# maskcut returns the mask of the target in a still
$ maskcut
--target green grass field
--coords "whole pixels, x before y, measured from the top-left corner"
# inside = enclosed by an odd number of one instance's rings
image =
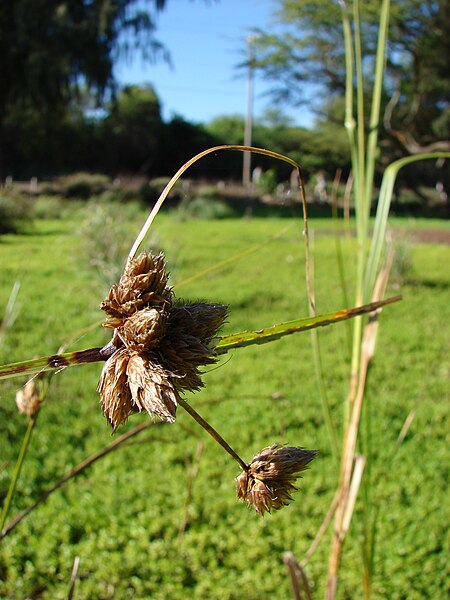
[[[118,598],[249,600],[291,598],[290,585],[282,553],[290,549],[300,561],[310,545],[335,493],[339,471],[332,457],[314,375],[309,333],[300,334],[263,346],[237,350],[221,359],[204,377],[206,388],[188,399],[247,461],[261,448],[277,441],[319,450],[319,456],[305,474],[291,506],[263,518],[236,500],[234,482],[240,468],[180,409],[174,425],[155,425],[63,487],[12,531],[0,544],[0,597],[58,599],[67,596],[74,557],[81,557],[75,599]],[[372,424],[371,440],[362,439],[361,451],[371,451],[370,492],[379,512],[373,588],[375,598],[419,600],[447,598],[450,582],[446,566],[450,549],[445,514],[448,478],[448,423],[450,246],[402,242],[411,265],[387,295],[403,293],[404,301],[385,308],[367,392],[372,410],[362,418]],[[180,221],[165,213],[154,224],[160,246],[165,250],[177,297],[228,303],[231,311],[224,332],[255,329],[307,315],[301,219],[273,218]],[[1,364],[55,353],[61,344],[71,340],[70,350],[105,344],[109,336],[100,326],[86,332],[82,330],[104,318],[98,307],[109,286],[90,264],[80,226],[87,210],[77,206],[60,219],[35,221],[25,234],[0,236],[0,316],[15,280],[20,282],[17,321],[2,341]],[[84,458],[112,441],[111,431],[101,411],[96,390],[101,364],[74,367],[55,375],[39,418],[11,511],[10,519]],[[343,308],[331,220],[312,220],[317,309],[319,313]],[[340,425],[347,386],[349,349],[346,323],[320,330],[326,384],[336,424]],[[5,496],[27,420],[17,413],[14,398],[22,379],[0,382],[0,493]],[[359,497],[344,552],[338,598],[362,598],[362,567],[361,552],[363,505]],[[306,567],[316,598],[322,597],[325,588],[330,530]],[[282,231],[291,226],[265,246],[201,278],[182,284],[187,278]],[[135,210],[129,223],[125,217],[119,235],[126,251],[146,216]],[[398,220],[393,230],[447,228],[443,222]],[[411,410],[416,414],[404,443],[395,451],[398,434]],[[351,256],[354,239],[342,238],[350,286],[353,275]],[[189,474],[203,446],[188,505]],[[118,434],[149,418],[135,414]],[[186,530],[178,532],[186,516]]]

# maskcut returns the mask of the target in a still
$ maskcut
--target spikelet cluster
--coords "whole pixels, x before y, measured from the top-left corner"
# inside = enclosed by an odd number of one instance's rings
[[[203,385],[199,368],[215,362],[214,351],[215,337],[227,314],[227,306],[220,304],[209,304],[200,302],[182,304],[175,302],[172,288],[168,284],[169,277],[163,255],[154,256],[146,252],[129,262],[118,284],[113,285],[100,307],[108,314],[104,326],[115,329],[113,338],[116,349],[106,362],[102,371],[98,388],[104,412],[114,430],[132,413],[144,410],[168,422],[175,421],[177,402],[180,393],[187,390],[197,390]]]
[[[27,381],[24,387],[16,392],[16,404],[19,412],[30,418],[34,416],[38,412],[41,407],[41,401],[38,386],[34,378]]]
[[[252,506],[260,515],[273,510],[278,510],[289,504],[292,500],[291,493],[297,489],[294,483],[301,472],[308,468],[309,463],[315,458],[318,452],[297,447],[289,447],[276,444],[261,450],[250,462],[247,470],[242,472],[236,480],[237,497]]]

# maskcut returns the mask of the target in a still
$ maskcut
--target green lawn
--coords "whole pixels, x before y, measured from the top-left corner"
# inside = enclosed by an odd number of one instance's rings
[[[247,461],[261,448],[277,441],[319,450],[320,454],[302,480],[292,505],[263,519],[235,499],[234,480],[240,468],[180,408],[175,425],[156,425],[98,463],[50,497],[0,543],[0,597],[60,599],[67,594],[74,557],[81,557],[75,598],[233,599],[290,598],[290,588],[282,553],[290,549],[300,561],[308,548],[332,500],[338,479],[338,468],[331,455],[312,365],[310,335],[304,332],[265,346],[235,350],[204,376],[206,388],[188,399]],[[400,286],[404,301],[385,308],[368,388],[371,406],[372,444],[371,489],[379,514],[373,597],[396,599],[446,598],[450,582],[445,570],[450,549],[444,513],[449,472],[445,442],[448,426],[450,245],[404,245],[412,264]],[[178,297],[228,303],[231,311],[224,332],[254,329],[307,315],[301,219],[265,218],[183,222],[163,213],[154,224],[160,244],[164,247]],[[76,209],[60,220],[36,221],[26,234],[0,237],[0,312],[15,281],[20,281],[19,316],[0,347],[1,364],[56,352],[63,341],[75,339],[69,350],[105,344],[108,334],[100,326],[86,333],[82,330],[104,317],[97,307],[109,288],[88,261],[80,228],[83,210]],[[101,366],[97,364],[68,369],[53,377],[47,401],[42,409],[14,501],[11,517],[81,460],[112,441],[111,432],[101,412],[96,387]],[[331,221],[324,219],[309,223],[314,232],[315,282],[318,313],[343,308]],[[336,423],[341,424],[348,372],[347,324],[343,323],[320,331],[327,388]],[[19,379],[0,383],[0,493],[5,495],[27,420],[17,413],[13,395],[23,382]],[[338,598],[362,598],[361,546],[363,503],[359,498],[344,553]],[[316,598],[324,596],[330,531],[306,567]],[[262,248],[182,286],[185,279],[280,232],[287,225],[292,226]],[[204,444],[188,510],[188,524],[182,536],[178,532],[184,517],[190,468],[200,444]],[[406,439],[394,456],[397,437],[410,410],[417,410]],[[394,229],[445,227],[442,223],[397,220]],[[354,239],[341,239],[348,262],[348,283],[353,277],[350,255]],[[131,243],[143,214],[120,233]],[[137,414],[120,430],[119,434],[148,418]],[[398,293],[398,283],[388,294]]]

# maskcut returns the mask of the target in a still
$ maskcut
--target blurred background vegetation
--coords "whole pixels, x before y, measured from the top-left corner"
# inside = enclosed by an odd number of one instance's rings
[[[18,0],[0,5],[0,71],[3,77],[0,92],[0,180],[47,179],[79,171],[104,174],[112,178],[136,175],[147,178],[171,175],[182,163],[198,151],[217,144],[244,143],[244,116],[226,114],[209,122],[191,123],[176,115],[167,120],[162,118],[161,101],[151,84],[119,86],[114,76],[114,65],[121,56],[140,53],[148,62],[170,59],[170,50],[156,36],[156,16],[171,0],[76,2]],[[251,44],[250,60],[240,66],[245,74],[249,67],[272,83],[272,106],[253,123],[252,144],[290,155],[301,164],[308,179],[320,172],[331,180],[339,167],[345,176],[350,170],[348,142],[343,128],[345,69],[339,4],[320,1],[310,3],[299,0],[273,0],[281,35],[256,30],[242,45]],[[414,0],[399,0],[392,6],[386,80],[383,93],[380,170],[397,157],[422,151],[448,150],[450,135],[450,51],[446,25],[450,18],[449,0],[421,3]],[[427,198],[422,186],[448,190],[449,169],[445,166],[426,163],[402,170],[398,185],[425,205]],[[361,27],[366,83],[370,87],[374,57],[378,1],[363,3]],[[207,160],[194,167],[193,176],[219,180],[241,180],[242,158],[231,154],[222,155],[220,161]],[[286,106],[307,104],[316,114],[310,128],[296,126],[284,114]],[[259,159],[255,166],[274,169],[275,183],[289,179],[288,168]],[[204,7],[213,12],[213,5]]]

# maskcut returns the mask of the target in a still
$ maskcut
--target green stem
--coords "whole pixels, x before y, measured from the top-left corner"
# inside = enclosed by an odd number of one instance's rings
[[[11,482],[10,483],[0,519],[0,531],[2,531],[7,518],[15,491],[20,475],[23,464],[30,444],[32,433],[36,424],[39,411],[29,419],[28,425],[22,443],[19,455],[17,460],[15,466]]]
[[[244,471],[248,472],[248,466],[240,457],[213,427],[197,413],[191,405],[181,398],[178,398],[178,404],[191,416],[196,420],[198,424],[210,434],[212,438],[222,446],[228,454],[236,460]]]
[[[323,373],[323,367],[321,357],[320,348],[317,330],[312,330],[312,349],[317,382],[319,387],[319,394],[321,399],[322,407],[330,441],[333,459],[338,463],[339,452],[337,435],[331,412],[331,408],[329,402],[326,390]]]
[[[372,94],[372,100],[367,147],[367,160],[365,184],[365,195],[368,202],[366,219],[370,217],[370,205],[373,192],[373,187],[378,138],[378,133],[382,92],[386,59],[386,52],[389,24],[390,4],[390,0],[383,0],[381,8],[375,71],[375,76]]]
[[[319,327],[326,326],[371,312],[387,304],[398,301],[401,297],[397,296],[376,303],[372,303],[352,309],[345,309],[332,313],[328,313],[314,317],[302,318],[252,332],[246,331],[219,337],[215,349],[216,354],[225,354],[231,350],[251,345],[272,342],[282,337],[303,331],[307,331]],[[8,378],[60,370],[64,368],[76,366],[86,363],[105,361],[111,355],[115,348],[113,345],[109,344],[103,348],[90,348],[82,351],[59,354],[0,366],[0,378]]]
[[[365,213],[367,202],[365,195],[365,139],[364,94],[364,85],[362,65],[361,35],[360,20],[360,4],[359,0],[354,0],[354,27],[356,77],[357,125],[357,138],[358,168],[359,172],[358,177],[357,196],[355,209],[361,212],[361,218],[360,222],[362,226],[361,234],[362,250],[364,252],[368,225]]]
[[[341,237],[342,231],[339,224],[338,205],[338,191],[341,173],[339,172],[335,179],[333,186],[332,216],[334,227],[335,253],[337,262],[339,279],[342,293],[344,306],[349,306],[349,296],[346,283],[343,251],[341,241]],[[351,325],[348,321],[346,324],[346,332],[349,356],[351,352]]]
[[[345,127],[348,136],[351,153],[351,158],[353,174],[355,185],[355,189],[359,189],[359,181],[358,156],[356,151],[355,134],[356,125],[353,113],[353,68],[354,58],[353,54],[352,31],[348,8],[343,0],[339,0],[342,12],[342,20],[344,37],[346,77],[345,84]]]

